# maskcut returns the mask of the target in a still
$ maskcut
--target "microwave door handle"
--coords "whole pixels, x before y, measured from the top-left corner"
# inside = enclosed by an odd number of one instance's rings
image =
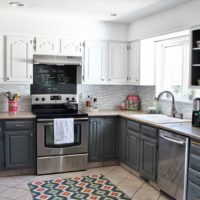
[[[170,138],[164,135],[160,135],[161,138],[165,140],[170,141],[170,142],[182,145],[186,144],[185,143],[185,141],[178,140]]]

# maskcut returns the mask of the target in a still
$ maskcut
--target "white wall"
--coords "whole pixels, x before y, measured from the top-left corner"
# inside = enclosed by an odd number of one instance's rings
[[[74,21],[68,18],[50,16],[40,15],[22,14],[4,13],[0,13],[0,32],[3,34],[7,33],[14,34],[42,35],[53,36],[64,36],[69,38],[80,39],[102,39],[115,40],[119,40],[123,41],[128,39],[128,25],[126,24],[106,22],[90,21],[91,22],[85,21]]]
[[[129,40],[143,39],[146,38],[156,36],[163,34],[169,33],[174,31],[186,29],[195,26],[200,25],[200,0],[194,0],[190,2],[166,11],[161,13],[156,14],[140,20],[134,22],[130,24],[129,29],[129,37],[128,35]]]

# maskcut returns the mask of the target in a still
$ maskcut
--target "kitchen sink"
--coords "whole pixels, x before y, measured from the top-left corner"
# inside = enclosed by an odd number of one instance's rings
[[[151,122],[159,124],[170,123],[175,123],[188,122],[191,120],[183,119],[175,118],[167,116],[168,115],[158,114],[138,114],[132,115],[133,117],[144,120],[145,121]]]

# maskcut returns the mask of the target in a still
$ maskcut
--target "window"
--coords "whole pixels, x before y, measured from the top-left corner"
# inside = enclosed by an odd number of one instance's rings
[[[156,72],[156,92],[157,94],[162,91],[167,90],[171,91],[175,96],[182,99],[187,98],[188,94],[189,80],[189,36],[180,36],[178,37],[172,38],[159,41],[155,42],[155,50]]]

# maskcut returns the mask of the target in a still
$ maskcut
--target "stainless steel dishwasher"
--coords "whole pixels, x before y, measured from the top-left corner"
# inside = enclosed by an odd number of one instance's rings
[[[177,200],[186,200],[186,196],[187,176],[188,154],[188,138],[183,136],[166,131],[160,129],[159,134],[159,149],[158,172],[158,185],[160,189],[171,196]]]

